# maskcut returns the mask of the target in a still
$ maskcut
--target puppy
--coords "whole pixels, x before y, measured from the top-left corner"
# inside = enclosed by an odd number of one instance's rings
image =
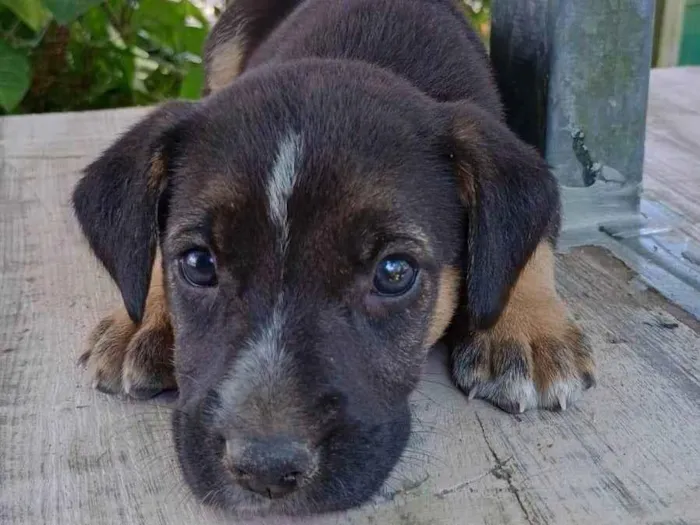
[[[450,348],[454,381],[471,398],[483,398],[508,411],[567,408],[594,380],[592,353],[555,290],[553,246],[559,230],[559,188],[542,158],[504,126],[503,111],[484,48],[453,0],[239,0],[221,16],[206,45],[206,97],[198,102],[167,102],[129,130],[86,169],[73,194],[75,212],[91,248],[121,290],[124,306],[96,326],[83,359],[99,390],[144,398],[177,386],[180,395],[172,426],[181,469],[192,492],[209,503],[238,512],[304,514],[348,509],[366,502],[381,486],[400,457],[412,429],[408,398],[417,385],[428,350],[441,338]]]

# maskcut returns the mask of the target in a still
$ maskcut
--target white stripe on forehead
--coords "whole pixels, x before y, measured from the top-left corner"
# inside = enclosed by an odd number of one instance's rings
[[[233,367],[220,387],[220,392],[224,406],[235,407],[244,404],[253,407],[256,416],[267,424],[274,424],[273,420],[267,421],[271,414],[284,420],[280,411],[293,412],[294,407],[285,402],[285,398],[293,394],[295,387],[292,375],[293,364],[284,346],[283,331],[285,318],[283,293],[280,289],[269,317],[256,336],[250,340],[234,363]],[[269,217],[278,231],[278,241],[283,255],[287,248],[289,233],[288,203],[293,191],[303,151],[302,137],[299,133],[289,132],[279,143],[276,156],[268,177],[266,190],[269,206]]]
[[[267,193],[269,204],[269,212],[271,220],[280,230],[280,243],[284,252],[287,245],[289,232],[288,203],[293,191],[300,159],[303,153],[302,137],[297,133],[290,131],[279,144],[277,154],[269,176],[267,187]]]

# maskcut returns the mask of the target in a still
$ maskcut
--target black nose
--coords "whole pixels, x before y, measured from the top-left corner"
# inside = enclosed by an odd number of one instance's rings
[[[313,455],[308,447],[301,442],[280,438],[269,438],[239,443],[227,442],[227,452],[229,464],[236,480],[241,487],[271,499],[283,497],[297,490],[308,478],[313,466]]]

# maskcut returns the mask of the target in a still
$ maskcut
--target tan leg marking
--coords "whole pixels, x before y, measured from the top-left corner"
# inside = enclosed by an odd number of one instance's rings
[[[566,306],[557,294],[555,283],[553,250],[548,243],[542,242],[522,272],[512,292],[507,305],[497,323],[490,329],[474,334],[473,339],[455,350],[453,358],[453,375],[458,383],[470,396],[487,399],[509,411],[520,412],[530,408],[565,408],[578,399],[581,393],[593,384],[595,368],[590,347],[580,330],[570,318]]]
[[[173,338],[167,303],[164,291],[160,257],[156,257],[143,319],[139,326],[132,322],[123,306],[117,309],[99,323],[90,336],[87,351],[80,357],[80,362],[86,365],[89,373],[92,377],[95,388],[108,393],[126,393],[137,398],[147,398],[165,390],[176,388],[173,366]]]

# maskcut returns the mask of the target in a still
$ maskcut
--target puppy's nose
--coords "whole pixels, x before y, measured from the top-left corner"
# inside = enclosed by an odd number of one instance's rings
[[[283,497],[297,490],[309,476],[314,464],[313,454],[307,446],[300,442],[282,438],[257,439],[243,444],[238,444],[228,441],[227,448],[228,462],[236,480],[240,486],[246,489],[272,499]]]

